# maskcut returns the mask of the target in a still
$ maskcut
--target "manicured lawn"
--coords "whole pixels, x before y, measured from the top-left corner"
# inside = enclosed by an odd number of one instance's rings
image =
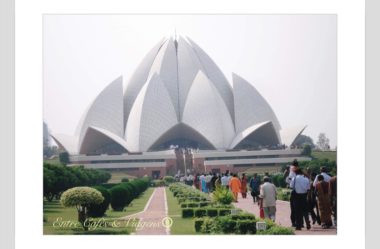
[[[313,151],[312,153],[312,157],[319,159],[329,159],[331,161],[336,161],[337,159],[337,152],[335,151]]]
[[[194,219],[190,218],[185,218],[187,219],[182,218],[181,208],[178,204],[178,203],[177,199],[173,196],[172,192],[167,188],[166,189],[167,198],[168,206],[168,211],[169,217],[173,219],[173,224],[171,228],[170,229],[170,233],[173,235],[189,235],[200,234],[195,232],[194,225]]]
[[[59,201],[55,200],[51,202],[44,201],[44,214],[45,222],[44,220],[43,230],[44,234],[127,234],[131,233],[135,231],[135,227],[127,227],[123,226],[117,227],[107,227],[97,228],[92,231],[85,232],[82,227],[77,224],[77,212],[76,208],[66,208],[61,205]],[[132,203],[123,212],[119,212],[113,211],[111,207],[107,210],[106,215],[102,218],[97,218],[96,220],[100,221],[103,219],[114,219],[126,216],[135,213],[139,212],[143,210],[146,204],[154,189],[153,188],[149,188],[139,197],[132,201]]]
[[[120,183],[123,178],[128,178],[130,180],[137,178],[134,176],[129,175],[126,173],[122,171],[108,171],[111,175],[111,179],[107,182],[110,183]]]
[[[59,157],[56,157],[52,159],[44,159],[44,162],[56,165],[61,165],[60,160],[59,162]]]

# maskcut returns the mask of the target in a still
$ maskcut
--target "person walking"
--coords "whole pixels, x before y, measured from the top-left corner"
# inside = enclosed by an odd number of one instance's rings
[[[231,191],[232,191],[234,198],[234,202],[238,202],[238,194],[241,190],[241,183],[238,177],[237,178],[237,174],[233,174],[233,175],[230,181],[229,182],[229,186]]]
[[[322,175],[324,179],[325,182],[329,183],[329,182],[331,178],[331,176],[327,174],[327,168],[323,166],[323,167],[320,168],[320,173],[315,179],[313,184],[315,188],[316,184],[317,186],[318,180],[319,179],[317,179],[319,175]]]
[[[228,188],[228,178],[227,174],[223,174],[222,178],[221,179],[221,185],[226,188]]]
[[[312,172],[310,174],[310,188],[307,195],[308,210],[310,215],[311,215],[313,224],[317,223],[316,222],[320,225],[321,223],[317,203],[315,191],[315,186],[314,188],[313,183],[317,175],[316,173]],[[316,213],[315,211],[316,209]]]
[[[210,183],[210,192],[213,192],[214,191],[216,187],[215,188],[215,183],[218,178],[216,173],[213,173],[212,176]]]
[[[253,198],[253,203],[259,202],[258,201],[259,192],[260,184],[260,180],[257,175],[257,173],[254,173],[253,177],[250,180],[249,185],[251,190],[251,194]]]
[[[330,201],[329,190],[329,183],[327,183],[324,179],[323,175],[319,174],[321,175],[318,175],[317,180],[318,181],[315,188],[317,196],[319,210],[320,212],[322,228],[326,229],[331,227],[332,226],[332,222],[331,217],[332,213]]]
[[[270,182],[270,178],[266,176],[263,179],[263,183],[260,188],[260,197],[262,200],[262,207],[264,211],[264,217],[267,218],[272,219],[270,220],[275,221],[276,210],[276,206],[277,192],[275,185]]]
[[[245,199],[246,199],[247,195],[247,178],[245,174],[245,173],[242,174],[241,183],[241,190],[242,198]]]
[[[287,174],[286,182],[289,187],[290,188],[291,188],[290,185],[291,181],[295,178],[296,174],[295,172],[298,170],[298,162],[295,158],[292,164],[289,169],[289,171]],[[292,225],[292,227],[296,227],[295,208],[295,204],[294,191],[291,192],[290,201],[290,217]]]
[[[205,193],[207,192],[206,179],[206,178],[205,174],[204,174],[200,176],[200,179],[201,191]]]
[[[305,219],[306,224],[308,231],[311,227],[308,214],[307,201],[307,195],[308,191],[310,188],[310,182],[308,178],[304,176],[304,175],[301,169],[297,169],[295,173],[296,173],[296,175],[292,180],[290,183],[290,188],[291,186],[292,190],[291,196],[293,196],[294,208],[294,212],[295,224],[296,230],[301,230],[303,225],[303,220]]]

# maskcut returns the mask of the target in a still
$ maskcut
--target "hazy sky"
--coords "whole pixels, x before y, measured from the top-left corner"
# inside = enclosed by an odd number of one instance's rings
[[[231,73],[234,72],[251,82],[273,108],[283,128],[301,125],[309,125],[303,133],[312,137],[316,143],[319,132],[324,132],[330,140],[331,147],[335,148],[337,140],[337,93],[336,15],[189,15],[185,16],[167,15],[46,15],[44,19],[43,69],[44,83],[44,119],[53,133],[73,134],[81,116],[89,104],[109,83],[120,75],[124,76],[124,87],[128,82],[129,78],[147,52],[163,37],[172,36],[176,30],[178,35],[190,36],[216,63],[231,83]]]

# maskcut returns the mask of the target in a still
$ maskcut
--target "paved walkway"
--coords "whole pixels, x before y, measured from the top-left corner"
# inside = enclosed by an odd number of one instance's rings
[[[136,226],[136,235],[169,235],[170,231],[169,227],[164,225],[168,216],[168,212],[166,195],[166,191],[164,187],[156,187],[153,192],[144,209],[144,210],[138,213],[127,216],[120,218],[132,226]],[[138,219],[138,222],[135,220]]]
[[[283,226],[287,227],[291,227],[290,214],[290,206],[289,202],[277,200],[276,205],[276,223]],[[259,209],[257,204],[253,204],[253,200],[251,195],[247,194],[247,198],[243,199],[240,194],[238,199],[239,203],[234,203],[235,207],[239,208],[250,213],[252,213],[258,217],[259,217]],[[328,229],[322,229],[321,226],[316,223],[315,225],[311,225],[311,229],[307,231],[305,227],[300,231],[295,231],[295,234],[314,235],[334,235],[338,233],[335,227]]]

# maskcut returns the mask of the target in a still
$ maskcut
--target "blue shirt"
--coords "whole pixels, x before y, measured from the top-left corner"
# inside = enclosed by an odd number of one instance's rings
[[[251,178],[250,182],[250,186],[252,190],[258,191],[260,185],[260,181],[257,177],[256,179],[252,178]]]

